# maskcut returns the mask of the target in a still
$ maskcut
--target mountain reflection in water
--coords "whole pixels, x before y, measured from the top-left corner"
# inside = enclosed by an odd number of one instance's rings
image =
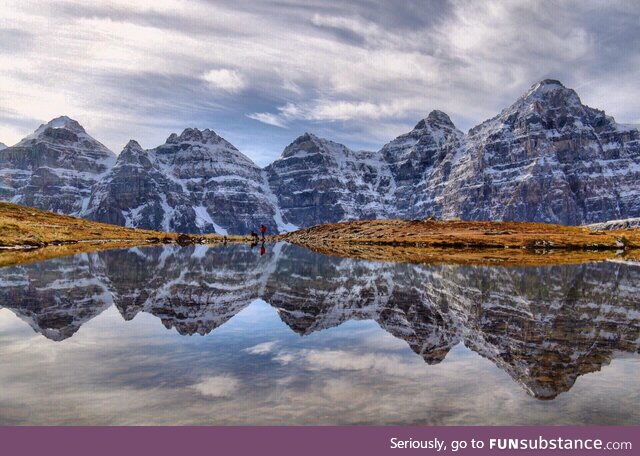
[[[0,304],[47,338],[56,342],[72,338],[80,327],[113,305],[127,322],[142,312],[158,317],[166,328],[173,328],[181,335],[210,334],[260,298],[276,310],[281,321],[297,334],[305,336],[338,326],[351,320],[372,320],[396,339],[401,339],[430,366],[441,363],[458,344],[491,361],[537,399],[551,399],[571,389],[579,376],[599,370],[615,357],[627,358],[640,352],[640,265],[612,262],[550,267],[499,267],[386,263],[324,256],[286,243],[268,247],[265,256],[245,246],[210,247],[204,246],[185,247],[167,246],[96,252],[0,269]],[[201,388],[217,388],[215,383]]]

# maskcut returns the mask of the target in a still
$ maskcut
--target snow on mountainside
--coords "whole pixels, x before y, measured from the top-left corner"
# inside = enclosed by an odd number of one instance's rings
[[[6,149],[8,146],[7,147],[4,143],[0,142],[0,150]]]
[[[87,211],[82,215],[93,220],[136,228],[153,228],[169,231],[196,232],[192,228],[196,220],[196,215],[180,185],[170,179],[155,167],[153,157],[141,148],[136,141],[131,140],[125,147],[119,156],[116,164],[106,176],[93,188]]]
[[[441,111],[434,110],[411,131],[398,137],[384,146],[380,152],[392,175],[391,186],[384,191],[392,200],[387,204],[394,208],[391,212],[393,216],[407,218],[422,217],[433,214],[441,202],[444,183],[446,182],[453,164],[459,160],[458,152],[464,141],[464,134],[454,126],[448,115]]]
[[[0,151],[0,199],[65,214],[80,215],[86,207],[92,186],[112,167],[116,159],[115,155],[103,145],[88,135],[78,122],[67,117],[62,116],[40,126],[35,132],[21,140],[18,144]]]
[[[113,169],[93,190],[86,216],[94,220],[141,228],[155,227],[167,231],[194,233],[216,232],[221,234],[234,233],[246,233],[264,223],[275,229],[276,209],[268,191],[260,168],[228,142],[210,130],[187,129],[180,135],[172,134],[163,145],[144,151],[134,140],[125,147]]]
[[[284,220],[288,223],[301,227],[324,223],[384,216],[385,210],[380,201],[379,187],[388,182],[391,178],[376,153],[356,152],[343,145],[305,133],[285,148],[280,158],[266,168],[267,179],[273,192],[278,198],[278,204]]]
[[[442,216],[455,216],[476,220],[521,220],[559,223],[572,225],[640,215],[640,189],[637,184],[640,173],[640,143],[638,130],[621,127],[604,112],[584,106],[574,91],[553,80],[545,80],[535,85],[512,105],[497,116],[470,130],[464,152],[468,159],[453,170],[445,192],[447,203],[443,208]]]
[[[586,225],[590,228],[596,230],[610,230],[627,229],[640,228],[640,218],[627,218],[629,219],[614,220]]]
[[[14,146],[0,151],[0,199],[120,225],[196,233],[212,232],[245,234],[265,223],[271,233],[345,220],[392,218],[458,217],[470,220],[533,221],[577,225],[640,217],[640,134],[636,126],[620,125],[602,111],[583,105],[577,93],[552,79],[538,82],[500,114],[471,129],[467,135],[460,131],[443,111],[433,111],[412,129],[374,152],[354,151],[343,145],[306,133],[287,146],[279,158],[262,170],[234,146],[211,130],[185,129],[181,135],[172,134],[163,145],[144,151],[135,142],[128,145],[117,160],[105,147],[91,138],[78,123],[66,117],[52,120]]]

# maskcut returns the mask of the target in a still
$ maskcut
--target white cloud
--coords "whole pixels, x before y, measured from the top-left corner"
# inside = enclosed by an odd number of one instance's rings
[[[241,74],[234,70],[224,69],[219,69],[217,70],[211,70],[203,74],[201,78],[208,83],[209,86],[215,89],[220,89],[230,93],[236,93],[241,91],[247,87],[247,83],[245,79]]]
[[[273,357],[273,360],[283,365],[286,365],[292,362],[296,359],[294,355],[290,353],[279,353]]]
[[[232,376],[224,375],[220,376],[213,376],[202,379],[199,383],[192,385],[192,388],[199,392],[201,394],[208,397],[214,397],[219,398],[232,396],[238,389],[240,385],[239,380]]]
[[[243,351],[251,354],[262,355],[267,354],[273,351],[277,342],[275,341],[270,341],[268,342],[264,342],[248,348]]]
[[[640,39],[635,31],[640,12],[627,2],[597,3],[572,1],[551,4],[514,1],[477,2],[456,0],[429,8],[408,2],[400,6],[383,2],[362,6],[326,0],[321,8],[277,8],[268,0],[264,2],[186,2],[182,0],[82,2],[78,0],[64,0],[60,2],[7,0],[0,2],[0,94],[0,141],[13,144],[43,122],[63,113],[83,121],[90,133],[116,151],[133,136],[151,147],[161,143],[173,129],[200,125],[238,134],[226,137],[232,142],[244,140],[246,149],[270,150],[271,159],[279,155],[287,131],[272,130],[263,136],[252,120],[284,129],[294,122],[314,124],[302,128],[323,131],[325,136],[353,139],[356,144],[386,141],[403,132],[396,127],[414,124],[434,108],[445,110],[464,130],[496,114],[539,79],[553,76],[572,88],[590,82],[578,91],[584,102],[607,111],[621,122],[637,122]],[[251,130],[251,140],[244,130]]]
[[[413,110],[413,100],[403,99],[379,104],[368,102],[357,102],[341,100],[317,100],[309,104],[297,105],[290,103],[277,108],[278,113],[251,113],[246,116],[267,124],[285,128],[288,122],[298,120],[331,122],[335,121],[364,120],[375,120],[404,116]]]
[[[397,100],[387,103],[355,102],[343,101],[339,100],[337,101],[323,101],[310,108],[308,118],[314,120],[349,120],[354,118],[361,119],[379,119],[387,117],[402,116],[413,106],[410,100]]]
[[[270,113],[252,113],[245,115],[249,118],[256,120],[265,124],[274,126],[282,128],[287,128],[286,122],[287,121],[280,116],[276,114]]]

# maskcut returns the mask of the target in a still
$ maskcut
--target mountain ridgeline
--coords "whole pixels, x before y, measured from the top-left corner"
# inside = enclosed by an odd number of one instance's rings
[[[153,149],[143,150],[137,142],[131,140],[118,157],[88,135],[78,123],[64,116],[53,120],[10,148],[0,149],[0,200],[125,226],[191,233],[245,234],[264,223],[273,231],[283,232],[314,225],[349,220],[391,218],[419,219],[428,217],[479,220],[530,221],[577,225],[640,217],[640,134],[637,127],[618,124],[602,111],[583,105],[575,91],[554,80],[542,80],[497,116],[471,129],[467,134],[456,128],[447,114],[434,110],[411,131],[389,142],[376,152],[354,151],[345,146],[307,133],[294,140],[273,163],[262,170],[234,146],[211,130],[187,129]]]

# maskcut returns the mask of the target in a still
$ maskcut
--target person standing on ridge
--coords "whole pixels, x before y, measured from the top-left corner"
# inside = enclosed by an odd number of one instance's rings
[[[262,235],[262,239],[264,242],[265,238],[266,230],[266,226],[263,224],[261,224],[260,229],[260,231]]]

